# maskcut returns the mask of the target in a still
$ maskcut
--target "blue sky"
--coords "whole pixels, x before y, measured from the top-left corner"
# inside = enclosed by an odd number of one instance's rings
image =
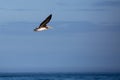
[[[29,0],[0,0],[0,72],[120,72],[120,36],[119,38],[120,31],[120,1],[118,0],[69,0],[63,0],[65,1],[57,0]],[[41,21],[45,19],[51,12],[53,15],[52,19],[49,25],[53,26],[53,29],[37,33],[32,30],[39,25]]]

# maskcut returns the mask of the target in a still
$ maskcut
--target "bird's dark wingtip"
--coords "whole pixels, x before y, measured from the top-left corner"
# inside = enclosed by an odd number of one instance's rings
[[[52,15],[53,14],[51,14],[47,17],[51,19]]]
[[[51,16],[52,16],[52,14],[48,15]]]

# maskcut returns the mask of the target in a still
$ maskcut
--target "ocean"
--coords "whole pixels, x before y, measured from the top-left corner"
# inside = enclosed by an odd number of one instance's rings
[[[110,74],[112,73],[108,74],[96,74],[88,73],[90,74],[86,73],[88,74],[84,73],[86,74],[78,73],[5,73],[3,74],[4,73],[0,74],[0,80],[120,80],[120,74],[114,74],[116,73]]]

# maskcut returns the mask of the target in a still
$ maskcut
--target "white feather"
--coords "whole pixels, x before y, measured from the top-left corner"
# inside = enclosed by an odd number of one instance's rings
[[[36,30],[39,31],[47,30],[47,29],[43,27],[44,28],[40,28]]]

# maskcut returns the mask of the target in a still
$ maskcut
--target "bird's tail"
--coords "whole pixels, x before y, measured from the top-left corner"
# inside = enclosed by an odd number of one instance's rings
[[[49,26],[48,27],[49,29],[53,29],[53,27]]]

